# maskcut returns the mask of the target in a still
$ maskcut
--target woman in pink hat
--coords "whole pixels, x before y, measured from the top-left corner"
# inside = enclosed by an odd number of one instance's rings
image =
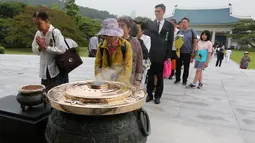
[[[132,74],[132,49],[130,43],[121,37],[123,36],[123,31],[119,26],[117,20],[112,18],[111,18],[104,20],[102,23],[102,27],[100,31],[97,35],[101,35],[104,37],[104,41],[100,44],[99,45],[96,56],[95,65],[95,75],[98,81],[99,80],[104,80],[117,81],[121,82],[130,83],[130,79]]]

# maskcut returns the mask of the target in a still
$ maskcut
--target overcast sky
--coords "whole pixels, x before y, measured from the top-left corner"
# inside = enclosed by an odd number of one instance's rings
[[[228,6],[228,3],[232,3],[233,13],[234,15],[247,16],[251,16],[255,19],[255,0],[76,0],[76,4],[86,7],[94,8],[100,10],[104,10],[108,11],[113,14],[120,16],[122,15],[126,15],[130,16],[132,12],[132,11],[136,11],[136,16],[144,16],[152,18],[154,18],[154,7],[156,4],[163,3],[166,5],[167,9],[166,16],[171,16],[175,5],[177,4],[179,8],[183,7],[188,8],[214,8]]]

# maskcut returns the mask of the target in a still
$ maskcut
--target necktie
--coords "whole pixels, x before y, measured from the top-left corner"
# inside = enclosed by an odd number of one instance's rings
[[[160,21],[158,21],[157,24],[157,30],[159,34],[160,32]]]

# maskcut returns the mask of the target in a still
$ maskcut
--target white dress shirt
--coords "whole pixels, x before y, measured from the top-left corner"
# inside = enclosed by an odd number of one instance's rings
[[[142,39],[145,45],[148,50],[149,51],[150,51],[151,45],[151,38],[148,36],[144,34],[140,37],[141,41]]]
[[[160,21],[158,19],[157,21],[157,25],[159,22],[160,26],[159,24],[159,29],[158,33],[160,33],[164,25],[165,21],[165,19],[164,19]]]
[[[92,50],[97,50],[98,46],[98,38],[95,36],[91,38],[89,44],[89,48],[90,52]]]
[[[232,51],[231,50],[227,50],[226,52],[226,56],[230,56],[232,53]]]
[[[47,74],[47,69],[48,69],[50,77],[53,78],[57,76],[60,72],[55,62],[55,56],[61,54],[62,54],[66,51],[67,47],[64,41],[64,38],[61,33],[60,30],[56,29],[51,25],[48,31],[45,35],[41,32],[39,31],[36,32],[33,43],[32,44],[32,50],[35,54],[40,55],[40,60],[39,77],[41,77],[43,79],[47,79],[46,72]],[[36,37],[39,36],[40,38],[44,38],[47,46],[47,47],[48,48],[39,50],[39,46],[37,42],[36,41]],[[54,43],[52,35],[52,31],[53,32],[55,43]],[[54,28],[54,32],[53,30]]]

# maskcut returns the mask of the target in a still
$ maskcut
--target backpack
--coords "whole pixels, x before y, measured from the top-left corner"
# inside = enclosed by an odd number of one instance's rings
[[[140,43],[142,49],[143,55],[143,59],[146,60],[148,59],[149,55],[149,54],[148,50],[143,41],[144,40],[142,40],[138,38],[138,40]]]
[[[124,43],[121,47],[121,49],[123,57],[123,63],[124,63],[126,56],[126,48],[127,50],[126,46],[126,42],[124,42]],[[102,41],[99,47],[101,55],[101,58],[102,59],[104,51],[104,48],[102,48],[103,43]],[[109,66],[111,66],[110,57],[110,56],[108,53],[107,59]],[[102,67],[102,60],[101,60],[100,67],[101,69]]]

